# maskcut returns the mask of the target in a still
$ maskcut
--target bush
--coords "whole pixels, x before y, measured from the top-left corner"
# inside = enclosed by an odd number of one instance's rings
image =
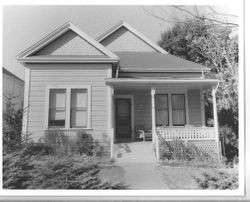
[[[98,163],[95,157],[80,156],[78,155],[61,157],[63,156],[47,155],[51,150],[43,144],[35,144],[31,143],[29,145],[19,152],[14,152],[10,154],[4,155],[3,162],[3,188],[6,189],[121,189],[126,187],[123,183],[103,182],[98,178],[99,168]]]
[[[102,184],[100,180],[97,177],[99,170],[96,164],[88,161],[86,159],[80,158],[77,160],[67,157],[63,158],[53,157],[48,157],[42,161],[35,162],[36,168],[33,172],[33,176],[34,174],[32,185],[28,188],[35,189],[94,189],[101,188]]]
[[[26,189],[30,185],[31,181],[33,178],[31,174],[31,170],[35,169],[31,162],[31,156],[29,155],[24,155],[23,151],[18,151],[20,152],[14,152],[10,154],[7,154],[3,155],[3,188],[8,189]]]
[[[234,171],[229,173],[225,171],[215,171],[212,173],[203,172],[203,177],[199,178],[195,177],[196,182],[197,182],[202,189],[219,189],[223,190],[228,189],[237,189],[238,187],[238,172],[236,172]]]
[[[16,98],[12,96],[8,96],[4,95],[7,99],[6,110],[3,114],[3,153],[9,153],[14,151],[18,151],[22,146],[22,124],[23,110],[21,109],[16,109],[16,104],[12,100]]]
[[[74,140],[73,136],[71,139],[64,131],[60,130],[46,130],[44,136],[41,140],[41,142],[42,142],[49,146],[53,150],[53,154],[61,156],[77,154],[83,155],[84,154],[89,155],[93,155],[94,145],[94,141],[91,135],[86,133],[85,131],[79,131],[77,132],[77,136]]]
[[[232,163],[238,156],[238,139],[232,128],[226,125],[225,126],[221,126],[219,131],[220,133],[220,137],[222,144],[222,151],[223,155],[227,158],[227,163]]]
[[[199,149],[193,144],[192,143],[184,144],[184,142],[179,140],[167,141],[162,138],[160,138],[159,146],[160,148],[160,159],[174,160],[181,161],[185,161],[198,160],[202,161],[213,160],[213,158],[207,153],[206,152]]]

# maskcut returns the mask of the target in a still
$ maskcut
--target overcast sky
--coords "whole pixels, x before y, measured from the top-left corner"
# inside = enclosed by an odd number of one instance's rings
[[[150,39],[156,42],[160,39],[160,33],[170,28],[172,24],[160,20],[153,17],[144,11],[142,6],[4,6],[3,11],[3,67],[4,67],[22,79],[24,79],[24,67],[15,60],[15,56],[44,37],[57,28],[66,22],[70,21],[83,31],[92,37],[95,38],[120,21],[123,20],[134,27],[137,30]],[[169,10],[165,7],[169,12],[163,13],[164,17],[173,18],[177,17],[186,18],[179,13],[170,9]],[[160,11],[153,7],[146,7],[147,10]],[[229,12],[235,14],[237,11],[231,9]],[[219,8],[224,10],[225,13],[225,7]]]

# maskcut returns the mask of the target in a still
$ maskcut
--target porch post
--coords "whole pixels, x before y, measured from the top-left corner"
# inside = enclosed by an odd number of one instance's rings
[[[219,138],[218,123],[217,110],[216,95],[216,89],[214,89],[212,90],[213,102],[213,107],[214,121],[215,137],[215,141],[218,142],[219,142]]]
[[[108,107],[108,113],[107,122],[108,130],[110,138],[110,151],[111,157],[112,159],[113,155],[114,150],[113,152],[114,140],[114,109],[113,111],[114,107],[113,101],[114,90],[113,86],[107,86],[108,90],[108,103],[107,101]]]
[[[156,133],[156,127],[155,112],[155,88],[152,87],[151,90],[151,104],[152,120],[152,136],[153,144],[155,143]]]

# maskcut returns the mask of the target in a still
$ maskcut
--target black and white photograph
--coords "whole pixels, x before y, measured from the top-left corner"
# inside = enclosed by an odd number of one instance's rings
[[[208,0],[205,4],[168,4],[104,5],[3,5],[2,32],[2,161],[2,172],[1,195],[20,194],[24,196],[53,194],[90,195],[127,195],[131,192],[133,196],[176,196],[244,196],[246,188],[245,183],[246,143],[244,91],[244,60],[242,50],[242,38],[244,1],[238,1],[238,4],[210,4]]]

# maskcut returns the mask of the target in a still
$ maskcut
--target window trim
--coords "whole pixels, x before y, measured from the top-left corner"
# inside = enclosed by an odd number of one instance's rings
[[[169,114],[169,125],[166,127],[184,127],[189,124],[189,113],[188,96],[188,91],[186,90],[177,89],[173,90],[158,89],[155,95],[160,94],[167,94],[168,96],[168,100]],[[185,118],[186,122],[184,126],[182,125],[179,126],[175,125],[175,126],[173,125],[172,114],[172,94],[184,94],[185,102]]]
[[[87,130],[92,130],[91,121],[91,96],[92,98],[91,89],[91,85],[50,85],[46,86],[45,105],[45,116],[44,120],[45,120],[44,124],[44,128],[45,130],[49,129],[51,130],[55,129],[66,130],[76,130],[80,129]],[[66,91],[66,108],[65,127],[63,128],[58,127],[56,128],[50,128],[49,125],[49,102],[50,90],[52,89],[65,89]],[[71,90],[73,89],[86,89],[87,91],[87,127],[81,128],[83,127],[75,128],[70,128],[71,104]]]
[[[155,99],[157,96],[158,95],[167,95],[167,101],[168,101],[167,106],[167,110],[168,114],[167,112],[168,118],[168,124],[165,126],[170,126],[170,114],[169,99],[169,94],[167,93],[157,93],[159,94],[155,94]],[[155,107],[155,112],[157,116],[157,107]],[[158,127],[157,124],[157,120],[155,120],[156,127]],[[155,102],[156,104],[156,99]]]
[[[185,117],[184,115],[185,118],[184,125],[180,124],[174,125],[172,120],[172,125],[175,126],[179,127],[177,126],[183,126],[187,125],[187,119],[186,110],[187,112],[186,105],[186,97],[185,93],[172,93],[171,96],[170,100],[171,98],[171,104],[172,102],[173,95],[182,95],[184,98],[184,107]],[[171,108],[171,113],[172,119],[173,121],[173,104]]]
[[[48,111],[48,128],[55,129],[61,128],[65,128],[66,124],[66,89],[62,88],[51,88],[49,91],[49,99],[48,97],[49,101],[48,99],[49,104]],[[56,111],[58,110],[56,109],[60,107],[51,108],[50,106],[51,96],[51,91],[53,90],[63,90],[65,95],[65,106],[63,110],[60,111],[63,111],[65,113],[64,124],[64,126],[63,127],[57,126],[50,126],[50,120],[51,122],[50,118],[50,114],[52,108],[53,109]]]

